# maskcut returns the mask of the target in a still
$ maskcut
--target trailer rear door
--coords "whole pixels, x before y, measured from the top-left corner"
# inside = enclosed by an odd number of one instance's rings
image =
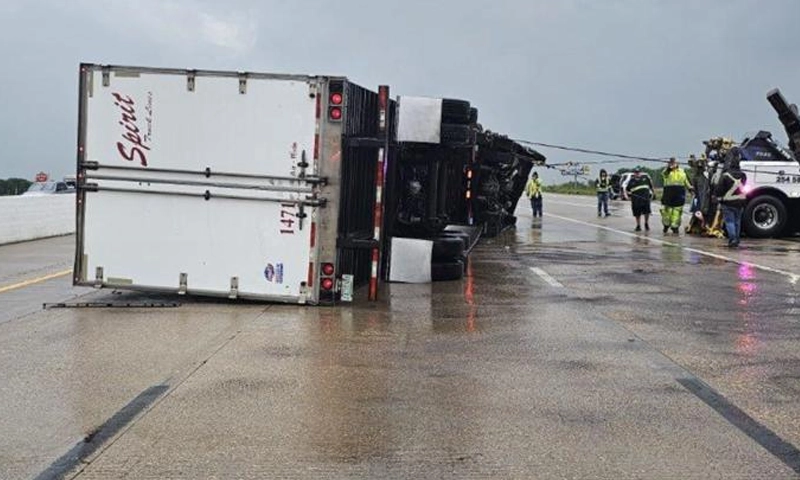
[[[314,77],[243,74],[232,72],[204,72],[82,65],[78,165],[78,241],[75,283],[295,302],[316,302],[306,284],[314,257],[312,220],[325,200],[317,197],[318,176],[313,154],[317,127],[316,95],[320,80]]]

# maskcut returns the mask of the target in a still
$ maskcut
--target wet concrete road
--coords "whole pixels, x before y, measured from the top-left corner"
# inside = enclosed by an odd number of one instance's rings
[[[634,234],[625,202],[611,218],[596,219],[592,198],[549,195],[545,200],[546,217],[533,228],[529,212],[521,208],[518,228],[478,246],[464,281],[427,285],[392,285],[382,290],[382,301],[337,308],[306,308],[179,299],[181,307],[149,309],[40,309],[43,301],[176,301],[70,287],[68,275],[0,293],[0,406],[0,478],[379,478],[799,478],[800,466],[800,319],[795,304],[800,244],[785,240],[743,241],[744,249],[730,252],[713,239]],[[71,238],[0,247],[0,288],[70,268]],[[22,266],[4,270],[12,257]]]

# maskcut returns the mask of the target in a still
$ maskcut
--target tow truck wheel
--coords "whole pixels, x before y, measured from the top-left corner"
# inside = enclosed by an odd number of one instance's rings
[[[787,216],[786,207],[780,199],[770,195],[762,195],[751,200],[747,205],[744,212],[743,225],[744,229],[748,236],[755,238],[765,238],[779,235],[783,230],[787,221]]]

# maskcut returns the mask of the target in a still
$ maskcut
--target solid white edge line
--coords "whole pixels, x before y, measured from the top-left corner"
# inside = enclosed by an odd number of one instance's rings
[[[559,282],[542,269],[535,267],[530,267],[530,269],[552,287],[562,288],[564,285]]]
[[[796,284],[800,276],[795,273],[749,262],[738,260],[727,256],[706,251],[692,247],[685,246],[679,243],[662,240],[643,235],[638,235],[613,228],[549,213],[543,215],[574,223],[609,231],[630,237],[643,239],[654,243],[676,247],[691,252],[732,263],[786,276],[789,277],[791,283]]]

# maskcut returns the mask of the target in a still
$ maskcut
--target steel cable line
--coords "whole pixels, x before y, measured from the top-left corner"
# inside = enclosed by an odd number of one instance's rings
[[[645,162],[649,162],[666,164],[669,163],[669,158],[674,158],[677,160],[688,160],[690,157],[649,157],[616,153],[590,149],[551,144],[520,139],[512,139],[521,144],[529,145],[587,154],[603,156],[624,159],[624,160],[609,161],[603,162],[585,162],[588,164],[604,164],[627,163],[631,160],[637,160]],[[740,170],[747,173],[777,175],[781,176],[788,174],[784,171],[757,170],[749,168],[743,168]],[[546,168],[557,168],[560,166],[566,166],[571,164],[571,162],[567,163],[546,164]]]

